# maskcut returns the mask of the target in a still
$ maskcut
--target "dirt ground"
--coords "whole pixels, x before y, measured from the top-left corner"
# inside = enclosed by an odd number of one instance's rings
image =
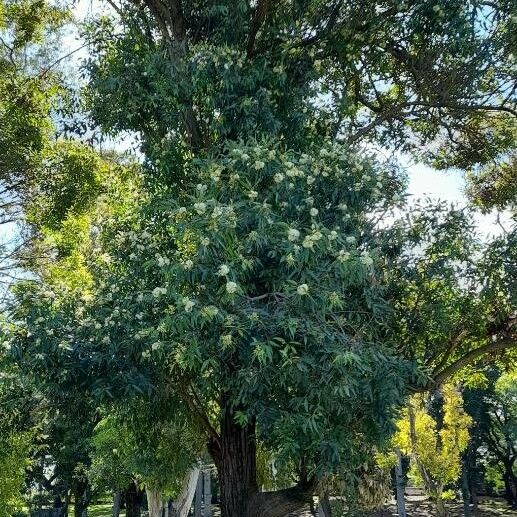
[[[517,517],[517,511],[510,508],[503,499],[487,498],[481,498],[476,513],[471,505],[472,517]],[[434,517],[436,514],[433,504],[422,496],[412,496],[410,495],[406,497],[406,507],[408,517]],[[450,512],[449,517],[463,517],[463,506],[460,501],[459,503],[451,503],[447,505]],[[397,517],[397,512],[395,503],[393,501],[387,504],[383,512],[377,515],[384,517]],[[289,517],[313,517],[312,513],[308,511],[297,515],[293,515]],[[218,511],[214,506],[212,516],[216,517],[220,516]]]
[[[489,517],[502,516],[506,517],[513,516],[517,516],[517,511],[511,509],[503,499],[497,499],[481,498],[476,512],[471,504],[472,517]],[[415,496],[409,496],[406,500],[406,505],[408,517],[431,517],[436,515],[434,507],[430,501],[423,497]],[[459,503],[451,503],[447,505],[450,512],[450,517],[463,517],[463,505],[460,501]],[[386,517],[398,516],[394,501],[388,507],[390,513],[386,513]]]
[[[472,517],[517,517],[517,511],[511,509],[503,499],[489,498],[480,498],[477,510],[471,505]],[[415,495],[406,495],[406,509],[408,517],[435,517],[436,513],[434,505],[425,496]],[[449,512],[449,517],[463,517],[463,505],[461,501],[447,504]],[[398,517],[395,501],[391,501],[378,515],[378,517]],[[312,512],[305,512],[297,516],[289,516],[292,517],[313,517]]]

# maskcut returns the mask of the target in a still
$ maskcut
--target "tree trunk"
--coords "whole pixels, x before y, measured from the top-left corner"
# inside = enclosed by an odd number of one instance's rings
[[[195,494],[194,511],[194,517],[202,517],[202,511],[203,489],[203,482],[202,475],[199,475]]]
[[[126,511],[126,517],[141,517],[141,495],[137,485],[136,481],[132,481],[125,493]]]
[[[119,517],[120,513],[121,501],[121,492],[119,491],[115,491],[113,495],[112,516],[113,517]]]
[[[318,517],[332,517],[332,512],[329,498],[327,493],[326,492],[321,495],[319,499],[318,510]]]
[[[396,499],[397,507],[398,517],[406,517],[405,494],[405,479],[403,469],[402,460],[402,456],[400,450],[396,448],[395,452],[397,457],[397,462],[395,468]]]
[[[169,502],[169,517],[187,517],[193,502],[194,496],[200,475],[200,470],[198,467],[194,467],[188,472],[184,481],[182,489],[176,501]]]
[[[71,495],[71,490],[67,490],[64,500],[64,513],[65,517],[68,517],[72,493]]]
[[[256,456],[255,423],[251,422],[244,426],[239,425],[235,420],[233,411],[227,406],[222,417],[221,428],[221,450],[216,462],[219,475],[221,506],[221,517],[251,517],[252,513],[251,500],[258,492],[256,477]]]
[[[505,488],[505,498],[510,506],[513,508],[517,507],[517,481],[515,476],[513,473],[513,463],[505,463],[504,467],[505,471],[503,477]]]
[[[147,488],[146,489],[147,501],[148,507],[149,517],[162,517],[163,508],[163,504],[161,492]]]
[[[463,467],[462,472],[462,489],[463,507],[463,511],[464,517],[471,517],[470,502],[471,497],[469,485],[468,472],[468,467],[466,461],[464,461],[462,467]]]
[[[218,444],[210,443],[209,448],[217,467],[219,478],[221,506],[221,517],[284,517],[290,513],[294,513],[308,506],[312,498],[315,483],[304,480],[294,487],[274,492],[259,492],[256,477],[256,453],[255,422],[253,421],[244,426],[237,424],[229,403],[223,404],[220,428],[220,438]]]
[[[439,496],[435,498],[435,502],[436,506],[437,514],[440,517],[446,517],[449,515],[447,509],[443,500]]]
[[[87,517],[87,511],[89,503],[88,484],[86,481],[78,481],[75,487],[74,492],[75,507],[74,508],[74,517]]]

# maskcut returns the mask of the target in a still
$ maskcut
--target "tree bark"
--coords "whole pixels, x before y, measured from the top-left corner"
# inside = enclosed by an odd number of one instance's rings
[[[253,421],[243,426],[239,425],[235,420],[235,415],[227,403],[222,416],[221,426],[220,449],[218,456],[215,460],[219,475],[221,506],[221,517],[252,517],[251,501],[258,492],[256,477],[256,455],[255,422]]]
[[[321,495],[319,499],[318,510],[318,517],[332,517],[332,512],[329,498],[327,493],[326,492]]]
[[[513,472],[513,463],[505,462],[504,466],[505,470],[503,477],[504,482],[505,486],[505,498],[510,506],[513,508],[517,508],[517,480]]]
[[[161,492],[147,488],[146,487],[147,503],[148,507],[149,517],[162,517],[163,508],[163,504]]]
[[[468,466],[466,460],[464,460],[462,466],[462,489],[463,507],[463,511],[464,517],[471,517],[470,502],[471,497],[469,485]]]
[[[113,495],[113,496],[112,517],[119,517],[120,513],[121,505],[121,492],[119,491],[115,491]]]
[[[198,467],[194,467],[188,472],[184,481],[182,489],[177,499],[169,503],[169,517],[187,517],[191,507],[198,482],[200,474],[200,470]]]
[[[74,502],[75,500],[74,515],[76,517],[86,517],[89,503],[88,485],[88,481],[78,481],[75,487],[74,492]]]
[[[449,515],[447,509],[443,500],[438,495],[435,500],[436,507],[437,511],[437,515],[440,517],[446,517]]]
[[[315,486],[312,481],[303,480],[296,486],[286,489],[273,492],[259,492],[256,475],[256,449],[255,424],[253,420],[243,426],[236,423],[235,414],[232,410],[229,402],[223,400],[220,427],[220,436],[217,444],[212,441],[208,445],[217,468],[219,477],[221,508],[221,517],[284,517],[290,513],[294,513],[308,506],[312,498]]]
[[[126,517],[141,517],[141,496],[140,491],[137,485],[136,481],[132,481],[127,489],[125,494],[126,508]]]
[[[395,452],[397,457],[397,462],[395,468],[396,499],[397,507],[398,517],[406,517],[405,494],[405,479],[403,470],[402,459],[401,451],[397,448]]]

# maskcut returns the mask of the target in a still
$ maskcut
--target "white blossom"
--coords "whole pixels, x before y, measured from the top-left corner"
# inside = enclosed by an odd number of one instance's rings
[[[285,176],[281,173],[276,173],[274,176],[274,180],[277,184],[278,183],[282,182]]]
[[[170,264],[170,260],[167,258],[166,257],[158,256],[157,258],[157,262],[159,267],[163,267],[168,265]]]
[[[212,213],[212,218],[217,218],[223,215],[223,209],[219,206],[215,206]]]
[[[232,338],[231,334],[225,334],[227,335],[223,335],[221,338],[222,345],[226,347],[231,346],[232,342]]]
[[[328,236],[328,239],[331,241],[335,240],[338,236],[338,233],[334,230],[332,230]]]
[[[318,215],[319,212],[318,209],[317,209],[313,207],[313,208],[310,209],[310,215],[314,217]]]
[[[220,276],[227,276],[230,271],[229,265],[223,264],[218,268],[217,274]]]
[[[152,295],[156,298],[160,297],[161,295],[165,295],[168,289],[160,287],[155,287],[152,292]]]
[[[304,284],[299,285],[297,288],[297,293],[301,296],[307,295],[309,291],[309,289],[308,285],[304,283]]]
[[[193,307],[194,307],[195,303],[194,301],[187,297],[185,297],[184,299],[183,297],[182,304],[183,302],[185,312],[191,312]]]
[[[258,192],[257,192],[253,190],[252,190],[248,193],[248,197],[253,200],[254,198],[255,200],[258,196]]]
[[[256,170],[260,170],[264,168],[265,167],[265,163],[263,161],[259,161],[259,160],[254,163],[254,167]]]
[[[367,266],[369,266],[373,265],[374,261],[367,251],[363,251],[360,258],[361,262]]]
[[[344,250],[340,250],[339,252],[338,259],[340,262],[343,262],[349,259],[351,255],[350,253]]]
[[[292,228],[291,227],[288,231],[288,240],[291,241],[296,241],[300,237],[300,233],[299,230]]]
[[[206,204],[202,202],[198,202],[194,204],[194,208],[196,212],[200,215],[204,214],[206,211]]]
[[[215,182],[217,182],[220,180],[221,172],[222,172],[220,168],[216,167],[218,168],[214,168],[210,173],[210,175],[211,179]]]
[[[226,285],[226,291],[231,294],[235,293],[236,292],[238,287],[237,283],[236,283],[232,281],[228,281]]]

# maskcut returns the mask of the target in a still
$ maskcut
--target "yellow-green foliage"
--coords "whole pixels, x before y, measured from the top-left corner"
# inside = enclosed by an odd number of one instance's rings
[[[45,239],[47,245],[56,249],[59,259],[51,262],[48,267],[45,273],[45,278],[54,285],[58,285],[64,288],[74,291],[78,289],[87,289],[91,283],[91,275],[86,265],[85,256],[90,246],[90,233],[91,221],[89,215],[81,215],[79,216],[69,216],[62,224],[60,232],[53,232]]]
[[[102,155],[83,143],[70,141],[58,141],[48,146],[43,155],[43,165],[41,171],[34,177],[31,198],[26,207],[27,220],[37,236],[32,242],[32,253],[33,267],[47,283],[66,291],[81,291],[86,295],[91,286],[91,258],[96,255],[96,236],[95,228],[108,219],[119,219],[141,198],[139,170],[135,163],[122,163],[121,157],[114,155]]]
[[[8,433],[0,438],[0,517],[10,517],[14,511],[21,509],[23,502],[21,496],[21,492],[26,469],[29,465],[28,454],[29,456],[30,433]]]
[[[443,425],[442,429],[437,429],[437,423],[424,407],[422,394],[413,396],[410,402],[410,407],[414,415],[415,430],[414,439],[411,438],[411,427],[408,409],[404,412],[403,416],[397,423],[398,431],[394,438],[394,445],[404,453],[412,457],[410,475],[418,485],[425,485],[419,464],[423,467],[436,487],[442,487],[457,480],[460,474],[461,464],[461,454],[468,445],[469,437],[468,429],[472,421],[471,417],[464,412],[462,396],[456,388],[450,385],[446,385],[442,387],[443,403]]]

